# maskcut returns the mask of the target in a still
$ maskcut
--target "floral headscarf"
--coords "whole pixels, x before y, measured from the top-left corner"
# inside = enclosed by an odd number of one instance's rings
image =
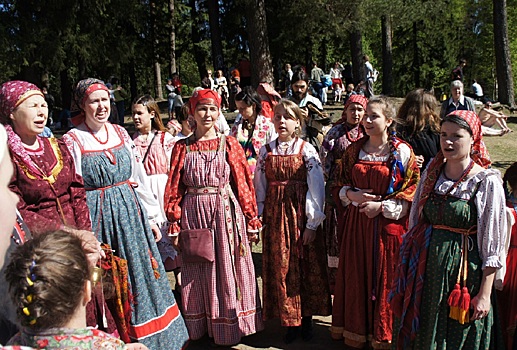
[[[365,96],[356,94],[357,95],[351,95],[344,106],[342,113],[341,118],[338,122],[334,123],[337,124],[346,123],[346,112],[349,106],[353,103],[357,103],[360,104],[366,111],[367,103],[368,105],[368,100]]]
[[[24,81],[17,81],[9,81],[3,84],[0,88],[0,122],[3,124],[8,124],[10,114],[11,114],[16,107],[17,107],[28,98],[35,95],[44,96],[40,89],[35,85],[31,83]]]
[[[99,90],[103,90],[109,93],[109,90],[106,86],[103,81],[93,78],[88,78],[78,82],[74,90],[72,98],[71,111],[73,118],[71,119],[72,123],[76,126],[80,124],[84,121],[85,117],[83,107],[86,98],[92,93]]]

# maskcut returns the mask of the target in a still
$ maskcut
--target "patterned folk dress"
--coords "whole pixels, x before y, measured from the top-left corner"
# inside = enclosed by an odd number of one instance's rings
[[[300,139],[294,139],[288,146],[290,150],[288,155],[279,154],[276,142],[272,142],[261,149],[255,180],[259,210],[263,206],[263,295],[265,319],[280,318],[282,326],[300,326],[302,317],[316,315],[329,315],[331,311],[330,296],[325,264],[324,238],[319,227],[324,218],[322,210],[324,194],[323,174],[317,153],[313,146]],[[306,227],[317,230],[315,239],[310,245],[302,245],[302,234]]]
[[[201,339],[207,332],[217,345],[231,345],[239,343],[242,337],[263,330],[262,314],[250,246],[246,231],[247,224],[257,217],[251,176],[242,149],[234,137],[226,137],[226,149],[221,137],[209,140],[195,141],[194,136],[177,142],[174,148],[169,179],[167,184],[165,202],[167,214],[172,226],[172,232],[178,232],[182,229],[214,228],[215,261],[211,263],[188,263],[183,261],[182,270],[182,310],[191,340]]]
[[[144,344],[151,349],[182,349],[188,340],[188,336],[186,328],[173,295],[164,269],[159,257],[159,253],[148,220],[148,213],[143,204],[143,197],[136,193],[134,186],[135,173],[134,168],[139,165],[142,173],[141,163],[136,163],[131,147],[132,143],[126,131],[121,127],[106,123],[109,136],[106,146],[99,145],[82,124],[68,132],[64,137],[76,160],[77,166],[82,173],[87,194],[87,202],[91,216],[93,229],[100,241],[109,244],[117,256],[127,260],[130,288],[134,298],[132,317],[129,332],[131,338]],[[141,182],[139,186],[141,191],[149,186]]]
[[[389,165],[390,154],[375,155],[365,152],[362,147],[366,141],[366,137],[351,145],[346,151],[343,160],[343,173],[345,188],[372,189],[372,194],[382,196],[382,212],[372,219],[361,212],[359,206],[340,197],[346,207],[340,251],[339,267],[337,273],[331,330],[335,336],[342,335],[346,344],[360,348],[368,344],[377,349],[390,349],[392,337],[392,313],[388,301],[388,297],[398,260],[401,237],[407,229],[408,212],[415,189],[417,176],[411,184],[400,189],[401,198],[385,199],[392,177],[392,171]],[[408,144],[400,142],[397,145],[398,157],[404,168],[407,177],[414,164],[414,157]]]
[[[320,152],[320,156],[326,180],[325,191],[325,219],[323,223],[323,230],[325,238],[325,245],[327,256],[327,268],[331,293],[333,293],[335,284],[337,270],[339,263],[339,251],[341,239],[342,228],[338,228],[338,217],[342,217],[344,213],[338,211],[340,207],[336,207],[331,192],[334,185],[334,178],[340,178],[339,172],[341,160],[344,152],[349,145],[362,137],[364,133],[363,128],[358,125],[352,128],[344,122],[333,126],[325,136]]]
[[[462,324],[448,317],[450,309],[447,300],[457,281],[461,257],[462,235],[447,229],[447,227],[463,229],[477,228],[477,233],[469,236],[467,287],[472,299],[478,294],[481,282],[482,270],[486,267],[498,267],[503,266],[498,254],[503,243],[492,232],[506,232],[505,199],[498,170],[489,169],[472,176],[452,189],[454,181],[448,179],[442,174],[438,179],[435,186],[435,192],[431,194],[423,209],[424,218],[433,226],[427,258],[420,317],[420,327],[412,347],[414,349],[491,349],[502,348],[500,333],[496,329],[495,291],[491,293],[492,305],[487,317]],[[412,219],[417,215],[417,210],[412,209],[411,215]],[[418,191],[414,201],[420,197]]]

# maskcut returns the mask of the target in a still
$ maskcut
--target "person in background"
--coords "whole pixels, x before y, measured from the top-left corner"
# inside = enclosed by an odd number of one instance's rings
[[[501,136],[513,131],[508,126],[506,121],[508,117],[501,112],[496,110],[492,109],[492,101],[487,101],[484,107],[479,112],[478,116],[482,125],[483,135],[494,135]],[[499,129],[492,128],[497,125]]]
[[[347,60],[347,62],[344,66],[343,70],[342,71],[342,77],[344,80],[346,85],[352,84],[354,83],[353,79],[353,75],[352,64],[350,60]]]
[[[89,78],[78,82],[74,90],[73,105],[78,114],[73,118],[76,127],[62,137],[74,157],[77,173],[83,176],[93,229],[99,240],[110,245],[118,257],[127,260],[129,282],[127,286],[130,290],[134,298],[130,323],[128,331],[131,338],[142,342],[152,349],[182,349],[188,340],[187,330],[172,292],[156,244],[161,238],[161,232],[158,225],[161,214],[159,203],[152,193],[142,160],[126,130],[120,126],[109,123],[110,106],[108,89],[101,80]]]
[[[263,146],[260,150],[254,181],[256,192],[256,200],[265,230],[263,234],[263,284],[264,320],[280,318],[281,325],[286,328],[284,343],[291,344],[301,332],[302,340],[307,341],[313,338],[312,315],[330,315],[330,295],[325,266],[324,239],[320,229],[321,224],[325,218],[323,211],[324,199],[324,177],[317,151],[312,145],[298,137],[302,115],[300,108],[292,101],[282,99],[275,108],[273,121],[278,138]]]
[[[447,115],[454,111],[461,110],[467,110],[475,112],[476,110],[474,104],[474,102],[471,98],[464,95],[464,88],[463,83],[459,80],[454,80],[451,84],[451,97],[443,101],[441,107],[440,114],[440,118],[443,119]]]
[[[239,92],[241,91],[240,81],[240,74],[239,70],[235,68],[230,71],[231,76],[230,81],[230,111],[232,111],[239,112],[236,110],[235,99],[235,95]]]
[[[419,170],[416,164],[414,155],[409,145],[395,136],[395,109],[386,97],[381,96],[369,100],[362,122],[366,132],[366,136],[350,145],[345,151],[334,184],[333,195],[336,204],[344,215],[339,218],[339,226],[342,230],[340,252],[333,306],[331,337],[336,340],[344,339],[345,346],[351,349],[378,348],[389,348],[392,340],[392,326],[393,318],[388,299],[397,264],[401,239],[407,228],[408,215],[419,178]]]
[[[365,97],[370,98],[374,95],[374,70],[368,55],[364,55],[363,57],[364,67],[364,80],[366,87],[364,91],[364,93]]]
[[[220,112],[220,96],[212,89],[203,89],[194,92],[189,101],[189,113],[197,124],[191,136],[176,143],[172,152],[171,167],[164,196],[167,217],[171,223],[169,231],[174,245],[179,246],[182,258],[182,309],[191,340],[197,340],[208,334],[214,345],[231,346],[239,343],[242,337],[263,330],[262,313],[251,252],[250,242],[258,242],[258,234],[261,224],[257,216],[255,193],[246,159],[242,148],[235,138],[222,134],[216,129],[215,124]],[[213,245],[209,252],[214,254],[213,261],[190,261],[185,254],[187,247],[182,239],[190,229],[210,228]]]
[[[73,348],[104,349],[148,349],[142,344],[135,343],[126,345],[123,341],[95,328],[88,328],[86,324],[86,306],[91,299],[92,291],[92,267],[89,263],[83,250],[81,239],[61,230],[43,234],[17,247],[11,255],[10,260],[5,270],[11,300],[17,307],[17,317],[22,330],[9,341],[9,345],[18,345],[29,346],[39,349],[69,349]]]
[[[345,151],[350,145],[363,137],[365,133],[364,128],[361,122],[365,112],[368,101],[364,96],[358,95],[351,95],[343,109],[341,119],[337,121],[325,136],[319,153],[323,168],[326,181],[325,192],[325,220],[323,223],[323,230],[326,242],[327,266],[330,289],[333,294],[339,260],[339,252],[341,240],[342,229],[338,228],[338,219],[345,214],[337,211],[342,206],[336,206],[330,192],[334,186],[334,179],[340,178],[339,172],[341,168],[341,163],[342,157]]]
[[[397,120],[399,121],[398,132],[400,138],[409,143],[413,149],[416,156],[416,160],[417,164],[423,171],[431,159],[434,158],[440,149],[440,141],[439,128],[440,118],[436,111],[438,106],[438,102],[433,94],[420,88],[412,91],[407,95],[397,114]]]
[[[313,60],[312,65],[312,67],[310,76],[310,80],[311,84],[315,91],[317,95],[317,97],[321,103],[322,105],[325,101],[325,99],[323,95],[324,91],[324,87],[325,87],[322,81],[324,73],[322,69],[317,66],[317,62]]]
[[[291,80],[293,76],[293,72],[289,63],[286,63],[283,72],[282,70],[281,78],[279,84],[279,91],[282,96],[288,98],[290,98],[292,95]]]
[[[485,103],[487,99],[486,98],[484,95],[483,90],[481,86],[477,81],[478,80],[474,79],[471,87],[473,94],[473,98],[474,98],[478,101]]]
[[[216,73],[216,77],[214,81],[215,83],[216,89],[219,94],[221,97],[222,105],[221,103],[221,108],[223,112],[227,111],[229,107],[229,99],[228,101],[229,95],[228,84],[226,78],[223,74],[223,70],[217,70]]]
[[[352,95],[356,95],[357,94],[355,90],[354,89],[354,85],[352,84],[348,84],[346,87],[345,95],[343,99],[343,102],[345,106],[348,100]]]
[[[262,114],[262,106],[260,97],[256,91],[250,86],[244,88],[235,96],[235,102],[239,112],[230,133],[231,136],[235,137],[242,147],[244,151],[252,177],[255,171],[258,155],[261,147],[275,139],[278,133],[275,132],[273,123]]]
[[[143,95],[134,101],[132,107],[132,116],[136,130],[132,137],[148,177],[151,191],[157,199],[161,208],[160,228],[162,236],[161,240],[157,242],[159,252],[166,271],[174,271],[176,279],[176,290],[179,291],[181,284],[180,263],[177,252],[172,245],[167,234],[169,225],[166,219],[164,208],[164,195],[166,183],[170,169],[170,161],[173,147],[177,139],[165,128],[162,122],[158,105],[150,95]]]
[[[506,239],[507,217],[504,191],[499,171],[489,167],[491,162],[481,134],[481,125],[475,112],[462,110],[453,112],[441,120],[440,139],[441,149],[422,175],[410,213],[409,230],[404,237],[400,251],[400,257],[393,285],[391,306],[398,324],[393,331],[393,348],[400,349],[459,349],[470,350],[503,348],[500,329],[496,329],[498,315],[493,288],[496,273],[506,262],[501,258]]]
[[[113,90],[114,100],[116,106],[119,124],[119,125],[123,127],[125,122],[125,99],[129,96],[125,89],[119,84],[119,79],[116,77],[112,77],[110,82]]]
[[[453,81],[458,80],[461,82],[463,82],[464,75],[463,70],[467,63],[465,59],[463,59],[463,58],[459,60],[459,64],[452,70],[451,75],[451,80]]]

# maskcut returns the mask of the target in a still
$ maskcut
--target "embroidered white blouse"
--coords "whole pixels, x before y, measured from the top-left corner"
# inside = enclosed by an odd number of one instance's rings
[[[73,134],[78,139],[85,151],[101,151],[113,148],[119,145],[123,141],[124,147],[130,152],[132,163],[132,174],[129,180],[138,184],[134,189],[139,196],[147,212],[149,220],[151,224],[157,224],[161,219],[161,210],[158,201],[153,194],[144,167],[142,163],[142,159],[137,150],[133,141],[125,129],[119,126],[107,122],[106,125],[109,137],[107,144],[101,144],[92,136],[83,123],[76,128],[70,130],[67,134],[63,135],[63,139],[70,151],[74,159],[76,167],[76,173],[82,176],[82,159],[81,148],[70,134]],[[124,139],[121,140],[115,128],[117,128]]]
[[[506,201],[499,170],[493,169],[486,169],[475,175],[469,177],[452,190],[449,195],[466,200],[470,199],[479,183],[479,185],[474,200],[477,210],[477,242],[480,256],[483,262],[482,269],[487,267],[502,268],[506,262],[502,259],[507,232]],[[420,199],[422,191],[422,181],[418,186],[410,213],[409,228],[411,228],[417,224],[419,212],[418,203]],[[436,183],[434,191],[438,194],[446,194],[449,189],[455,182],[445,177],[442,173]],[[427,170],[422,174],[422,179],[427,178]]]
[[[410,202],[400,199],[387,199],[382,201],[382,215],[388,219],[397,220],[407,215],[410,207]],[[397,148],[398,152],[397,158],[402,162],[405,169],[407,169],[407,165],[411,155],[411,150],[408,145],[404,143],[400,143]],[[380,162],[388,160],[389,154],[379,156],[367,153],[365,151],[361,150],[359,154],[359,159],[367,161],[375,161]],[[347,190],[350,189],[350,186],[343,186],[339,192],[339,196],[342,203],[345,207],[351,204],[357,206],[358,204],[350,201],[346,195]]]
[[[321,164],[317,151],[311,144],[306,141],[301,151],[307,170],[307,179],[308,189],[306,197],[305,213],[307,218],[307,222],[306,227],[315,231],[325,218],[323,210],[325,195],[323,170]],[[257,166],[255,172],[254,183],[256,194],[259,215],[262,215],[264,207],[268,185],[265,172],[265,163],[268,153],[266,147],[264,146],[260,149]],[[299,153],[304,141],[298,138],[285,143],[279,141],[279,147],[282,149],[287,148],[286,155],[293,155]],[[280,153],[276,146],[276,140],[269,143],[273,155],[284,155],[284,151]]]

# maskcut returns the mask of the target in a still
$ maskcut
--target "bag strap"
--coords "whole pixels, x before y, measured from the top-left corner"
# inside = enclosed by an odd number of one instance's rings
[[[144,155],[143,159],[142,160],[142,164],[144,164],[152,145],[157,133],[159,132],[156,132],[153,136],[153,137],[150,143],[149,144],[145,154]]]

